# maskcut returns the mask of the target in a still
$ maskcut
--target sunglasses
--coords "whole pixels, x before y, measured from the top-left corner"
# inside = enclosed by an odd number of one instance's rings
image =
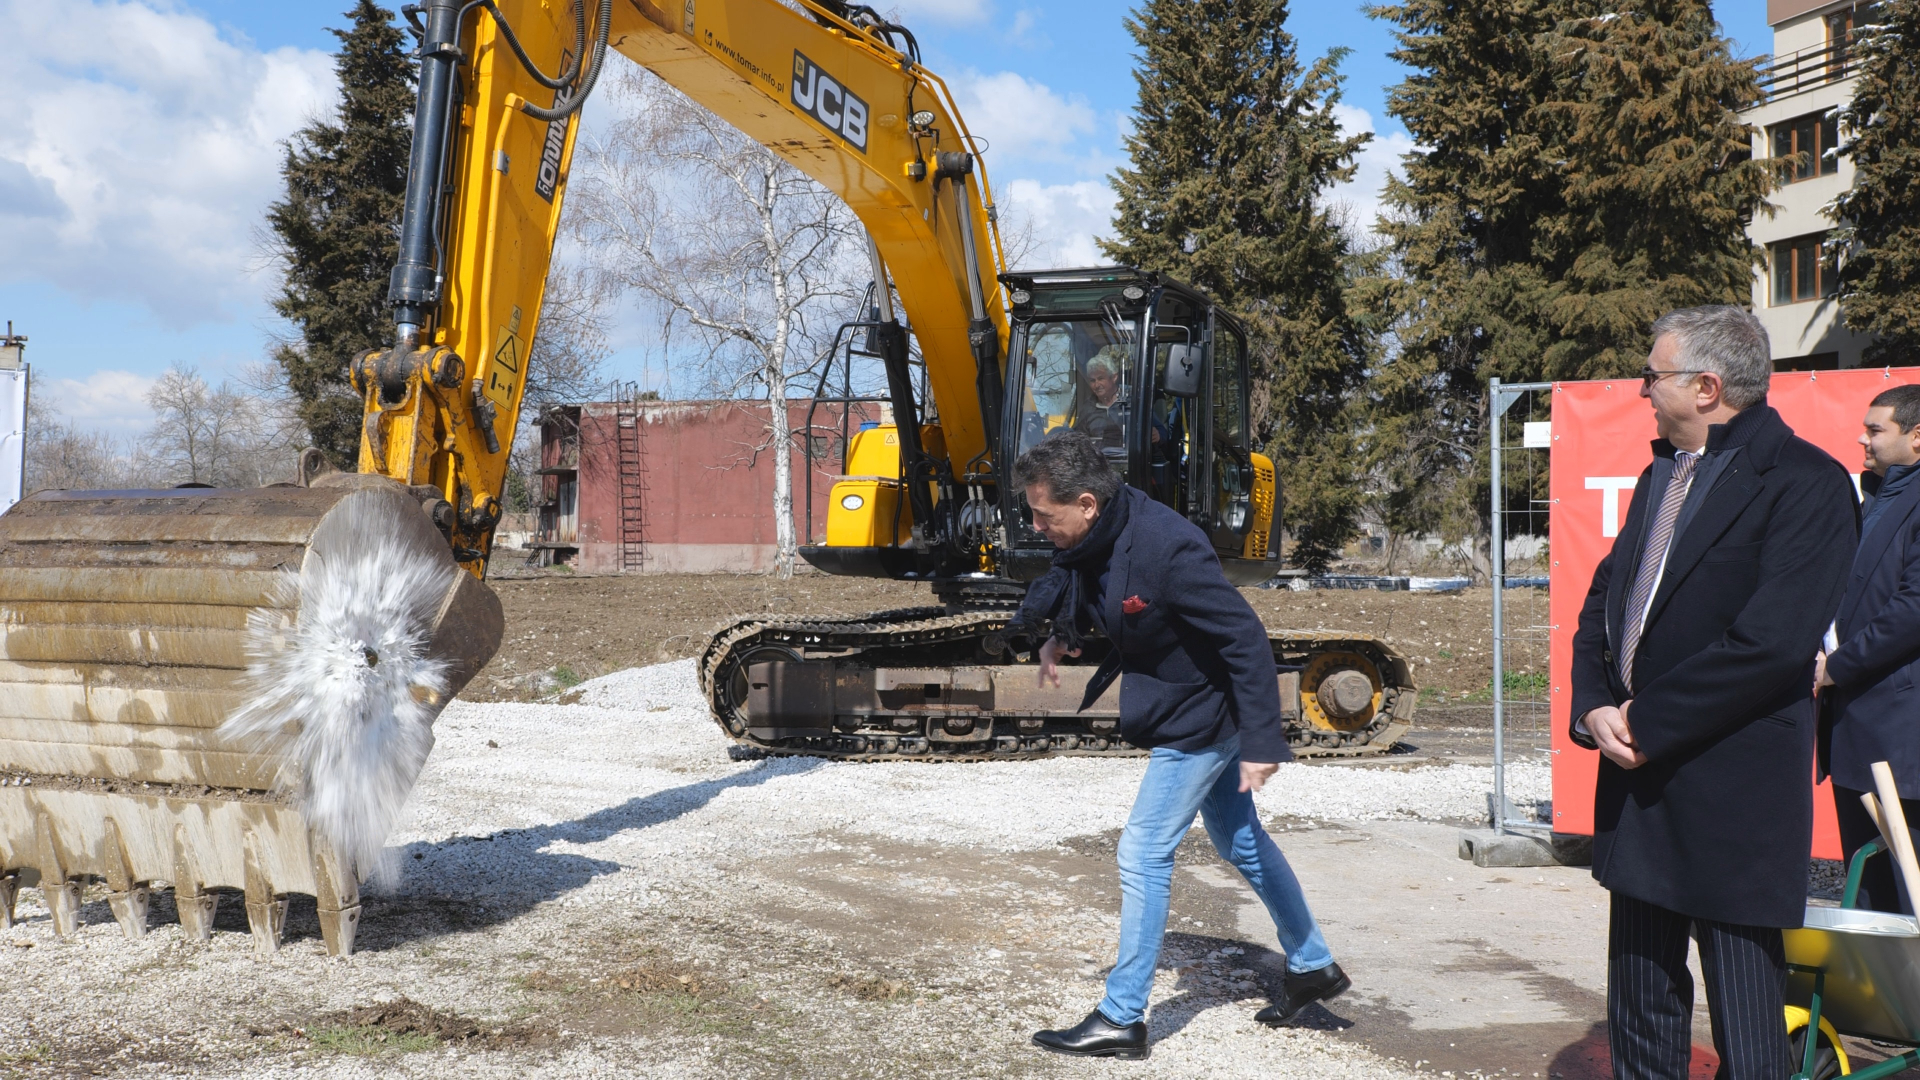
[[[1715,374],[1714,372],[1703,370],[1677,370],[1661,371],[1646,367],[1639,372],[1638,376],[1643,385],[1650,386],[1661,378],[1678,375],[1692,375]]]

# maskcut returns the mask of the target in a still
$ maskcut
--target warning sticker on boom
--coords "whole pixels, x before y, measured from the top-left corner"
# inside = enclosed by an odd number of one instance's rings
[[[496,342],[482,389],[485,396],[503,406],[509,404],[517,387],[523,365],[522,349],[518,331],[523,313],[517,306],[512,309],[509,324],[498,327]]]

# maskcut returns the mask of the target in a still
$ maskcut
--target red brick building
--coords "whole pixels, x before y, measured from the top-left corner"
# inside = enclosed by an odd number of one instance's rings
[[[585,573],[762,572],[773,568],[777,554],[773,499],[775,450],[768,446],[768,403],[747,401],[642,401],[551,406],[541,415],[541,495],[532,542],[546,562],[564,562]],[[814,412],[814,430],[803,437],[810,402],[796,399],[787,404],[795,437],[789,451],[793,474],[795,536],[806,544],[805,468],[813,467],[813,533],[823,537],[828,491],[841,469],[841,406],[823,404]],[[850,431],[883,418],[880,405],[853,405]]]

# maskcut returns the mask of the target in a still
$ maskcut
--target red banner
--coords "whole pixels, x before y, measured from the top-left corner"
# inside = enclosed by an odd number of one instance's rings
[[[1553,706],[1553,825],[1559,833],[1592,834],[1593,798],[1599,754],[1575,746],[1568,737],[1572,636],[1597,563],[1606,555],[1623,523],[1636,480],[1650,460],[1655,427],[1650,404],[1639,397],[1639,380],[1554,383],[1551,414],[1550,615],[1551,622],[1550,681]],[[1798,435],[1829,452],[1857,478],[1861,468],[1860,423],[1870,399],[1888,386],[1920,382],[1920,368],[1781,373],[1773,377],[1768,401]],[[1830,787],[1823,783],[1816,792],[1814,857],[1840,858]]]

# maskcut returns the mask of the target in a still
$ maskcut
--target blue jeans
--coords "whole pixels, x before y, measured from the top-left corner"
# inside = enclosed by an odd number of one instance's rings
[[[1334,962],[1287,861],[1259,822],[1251,795],[1240,791],[1238,736],[1200,751],[1186,752],[1164,747],[1154,749],[1117,851],[1123,898],[1118,962],[1109,976],[1099,1010],[1109,1021],[1126,1026],[1144,1017],[1167,920],[1175,851],[1199,813],[1217,852],[1241,872],[1272,915],[1291,973],[1309,972]]]

